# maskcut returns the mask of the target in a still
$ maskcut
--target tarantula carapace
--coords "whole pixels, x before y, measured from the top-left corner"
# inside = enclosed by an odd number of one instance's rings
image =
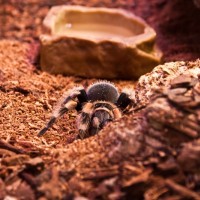
[[[119,118],[123,115],[121,114],[132,105],[134,104],[133,98],[134,91],[130,89],[124,89],[121,94],[118,93],[118,89],[111,82],[105,81],[98,81],[91,85],[86,90],[82,87],[75,87],[72,89],[67,91],[64,95],[62,99],[54,111],[52,116],[46,126],[39,132],[38,136],[42,136],[53,124],[57,118],[61,116],[65,113],[70,110],[75,109],[81,113],[78,116],[78,121],[77,119],[79,133],[78,138],[82,139],[96,134],[100,130],[109,122]]]

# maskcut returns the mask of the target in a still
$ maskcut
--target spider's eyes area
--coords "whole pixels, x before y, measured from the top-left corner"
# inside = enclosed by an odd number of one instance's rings
[[[88,88],[87,92],[88,100],[95,101],[100,101],[98,100],[104,101],[108,101],[114,103],[116,103],[118,98],[119,94],[117,89],[112,83],[104,81],[100,81],[100,82],[95,83]]]

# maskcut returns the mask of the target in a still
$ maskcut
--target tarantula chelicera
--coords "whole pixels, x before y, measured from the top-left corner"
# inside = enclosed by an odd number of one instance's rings
[[[118,90],[115,85],[107,81],[99,81],[89,86],[86,91],[83,87],[75,87],[72,89],[67,91],[64,95],[62,99],[58,104],[52,116],[49,121],[43,129],[39,132],[38,136],[42,136],[53,124],[57,118],[61,116],[65,113],[70,110],[75,109],[81,113],[78,116],[78,129],[79,131],[78,138],[82,139],[96,134],[100,130],[109,122],[119,118],[122,116],[122,113],[134,104],[133,97],[134,92],[130,89],[124,89],[120,95],[118,92]]]

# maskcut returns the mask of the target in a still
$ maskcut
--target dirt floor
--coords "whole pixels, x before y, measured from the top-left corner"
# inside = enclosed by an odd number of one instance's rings
[[[161,199],[165,200],[192,199],[200,199],[200,142],[199,138],[200,130],[200,60],[190,61],[200,57],[200,49],[199,24],[200,14],[199,10],[192,1],[180,0],[169,1],[165,0],[155,0],[127,1],[120,0],[112,1],[106,0],[100,2],[93,0],[87,1],[87,5],[92,6],[120,7],[134,12],[143,18],[154,27],[158,34],[157,44],[164,54],[164,61],[178,61],[159,66],[150,73],[140,78],[138,82],[134,80],[123,81],[119,80],[112,80],[121,92],[122,87],[135,88],[135,103],[133,108],[120,119],[108,124],[98,135],[82,140],[75,140],[78,133],[76,126],[76,112],[71,112],[61,117],[44,136],[39,138],[37,134],[45,124],[51,115],[52,110],[58,100],[66,90],[78,84],[86,87],[97,80],[77,77],[65,77],[61,75],[52,75],[39,70],[38,53],[39,47],[38,36],[42,31],[41,21],[52,5],[63,4],[64,1],[44,1],[30,0],[26,3],[15,0],[4,1],[0,9],[0,21],[3,25],[0,31],[1,36],[0,47],[0,199],[13,199],[74,199],[78,200],[91,199],[143,199],[148,200]],[[67,3],[82,5],[84,1],[74,1]]]

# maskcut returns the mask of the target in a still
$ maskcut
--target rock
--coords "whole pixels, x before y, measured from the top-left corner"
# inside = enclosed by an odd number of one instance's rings
[[[200,61],[198,58],[196,61],[192,62],[186,62],[182,61],[172,62],[166,63],[162,65],[159,65],[152,70],[151,72],[144,75],[140,77],[136,86],[135,90],[136,100],[136,104],[140,106],[144,106],[149,104],[150,99],[155,92],[162,87],[171,88],[168,94],[170,99],[174,97],[172,96],[174,96],[178,97],[176,93],[181,93],[188,88],[192,87],[195,85],[194,89],[193,89],[195,93],[198,93],[199,89],[198,90],[199,84],[197,84],[199,75],[200,75]],[[198,100],[198,95],[194,94],[194,98],[196,98],[195,104]],[[186,102],[188,97],[184,96]],[[180,101],[184,101],[182,96]],[[177,97],[176,101],[180,100]]]
[[[200,141],[198,138],[198,140],[190,142],[191,143],[184,144],[177,158],[178,161],[185,171],[190,172],[197,172],[199,175],[200,161],[199,159],[200,155]]]
[[[128,12],[119,9],[97,8],[90,8],[78,6],[56,6],[51,9],[44,20],[44,25],[47,31],[47,33],[40,36],[41,46],[41,58],[40,62],[42,69],[51,73],[58,74],[73,75],[85,77],[108,78],[106,79],[120,78],[122,79],[137,78],[153,69],[160,61],[161,55],[160,51],[155,47],[154,43],[156,35],[155,31],[150,27],[141,19]]]
[[[200,103],[199,100],[200,94],[199,92],[195,92],[195,88],[200,88],[196,87],[199,83],[199,79],[191,76],[190,74],[185,74],[178,76],[172,80],[170,85],[163,89],[156,92],[159,94],[154,94],[151,98],[151,103],[147,107],[145,111],[145,115],[148,121],[150,126],[157,130],[161,130],[161,134],[169,132],[169,136],[171,133],[170,140],[171,144],[173,143],[172,136],[178,138],[177,133],[183,135],[183,141],[185,141],[186,137],[192,139],[199,137],[200,133],[200,129],[199,125],[200,125],[199,115],[200,111],[199,107]],[[159,124],[159,127],[156,125]]]

